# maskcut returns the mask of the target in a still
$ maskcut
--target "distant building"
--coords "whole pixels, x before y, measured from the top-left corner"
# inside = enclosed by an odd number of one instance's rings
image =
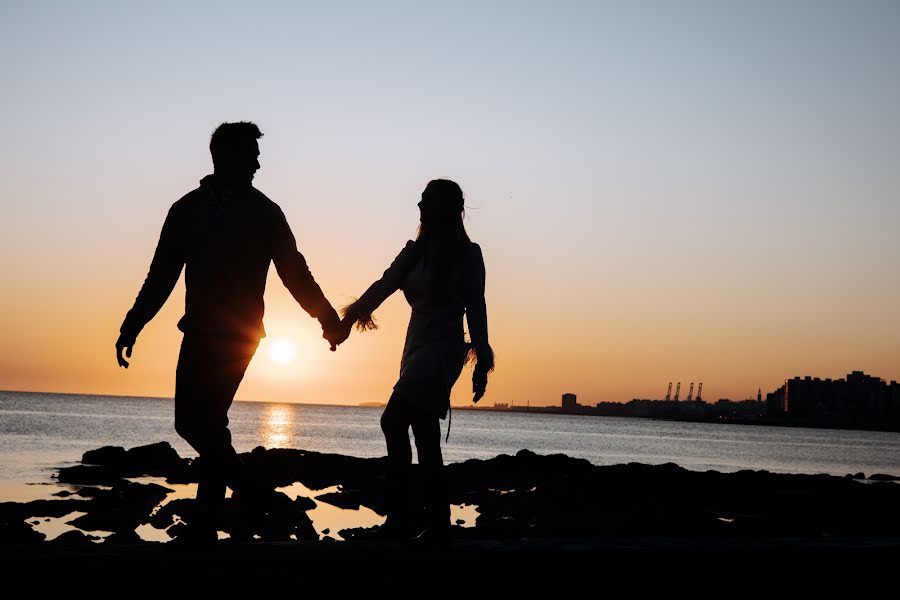
[[[889,384],[879,378],[867,375],[860,371],[853,371],[844,378],[835,380],[806,377],[796,377],[785,381],[784,385],[767,396],[767,412],[769,416],[786,418],[791,421],[816,425],[855,426],[895,426],[900,424],[900,387],[894,380]]]
[[[564,393],[562,396],[562,410],[575,410],[577,407],[577,398],[576,394],[568,393]]]

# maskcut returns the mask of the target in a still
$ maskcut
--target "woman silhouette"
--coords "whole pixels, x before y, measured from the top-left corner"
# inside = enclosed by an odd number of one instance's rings
[[[485,394],[488,373],[494,368],[494,354],[489,344],[485,298],[485,268],[480,247],[469,239],[463,224],[464,202],[462,190],[455,182],[439,179],[428,183],[418,204],[421,222],[416,240],[408,242],[380,279],[371,285],[361,297],[345,309],[344,326],[349,329],[355,323],[359,330],[375,329],[372,312],[398,289],[402,289],[412,311],[401,361],[400,375],[381,418],[388,454],[386,520],[376,536],[391,539],[408,538],[417,532],[411,500],[410,480],[412,456],[408,432],[412,426],[424,488],[425,526],[416,539],[424,542],[446,543],[450,535],[450,513],[440,445],[440,420],[446,417],[450,402],[450,392],[468,358],[475,360],[473,376],[473,403]],[[463,314],[467,319],[471,343],[466,342],[463,329]]]

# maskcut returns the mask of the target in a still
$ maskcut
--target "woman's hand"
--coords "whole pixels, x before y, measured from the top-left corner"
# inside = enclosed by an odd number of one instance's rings
[[[475,366],[473,372],[473,403],[477,403],[485,394],[487,385],[488,375],[494,368],[495,358],[492,348],[486,343],[479,345],[477,343],[474,347],[475,353]]]
[[[354,320],[346,317],[333,327],[323,332],[323,336],[331,345],[331,350],[335,351],[337,346],[344,342],[349,337],[353,324]]]
[[[486,390],[489,370],[487,367],[477,363],[473,371],[473,403],[477,403],[485,394]]]

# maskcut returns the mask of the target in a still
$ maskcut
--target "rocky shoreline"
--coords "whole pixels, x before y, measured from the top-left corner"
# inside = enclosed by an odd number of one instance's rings
[[[627,573],[631,560],[656,562],[665,572],[687,567],[688,558],[714,564],[724,561],[778,571],[779,559],[795,566],[852,563],[858,573],[877,578],[880,564],[896,564],[900,547],[900,488],[891,476],[784,475],[760,471],[729,473],[689,471],[673,464],[600,466],[562,455],[541,456],[524,449],[516,454],[447,465],[450,503],[478,507],[475,527],[454,527],[454,540],[448,548],[425,550],[365,540],[366,529],[344,529],[340,533],[347,542],[320,540],[306,512],[316,505],[310,498],[281,495],[264,520],[253,525],[256,535],[244,543],[229,539],[212,548],[193,551],[192,558],[296,560],[329,564],[358,559],[378,573],[388,547],[393,558],[427,564],[431,555],[435,572],[451,564],[474,566],[485,560],[492,564],[541,565],[561,559],[584,568],[601,559]],[[144,568],[127,556],[175,563],[166,544],[143,542],[134,530],[147,525],[176,538],[193,516],[194,499],[176,499],[159,507],[171,490],[160,484],[140,482],[141,477],[163,478],[170,485],[197,482],[198,462],[180,457],[166,442],[129,449],[106,447],[85,454],[80,465],[59,469],[57,481],[73,486],[53,500],[0,504],[0,555],[7,560],[81,559],[128,572]],[[351,509],[363,506],[383,516],[385,458],[367,459],[297,450],[258,448],[242,457],[254,471],[276,488],[299,482],[311,491],[337,487],[337,491],[317,496],[316,500]],[[30,526],[35,519],[58,517],[75,512],[84,513],[69,523],[75,529],[49,542]],[[222,531],[247,530],[228,500]],[[113,532],[99,542],[91,532]]]

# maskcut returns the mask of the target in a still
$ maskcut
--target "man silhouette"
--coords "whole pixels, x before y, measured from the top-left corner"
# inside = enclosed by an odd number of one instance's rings
[[[175,429],[200,455],[201,472],[197,495],[198,514],[189,526],[191,540],[206,544],[216,541],[217,522],[224,502],[226,484],[234,489],[234,497],[242,506],[260,508],[272,492],[252,477],[232,446],[227,414],[246,369],[264,333],[263,325],[264,291],[270,261],[274,263],[279,276],[300,305],[321,324],[332,350],[345,339],[339,317],[314,279],[279,206],[252,186],[253,175],[260,168],[258,140],[263,135],[253,122],[223,123],[213,133],[209,144],[215,171],[202,179],[199,186],[171,206],[144,284],[121,326],[116,346],[118,365],[128,368],[132,351],[139,333],[164,305],[185,266],[185,312],[177,326],[184,334],[176,371],[175,404]]]

